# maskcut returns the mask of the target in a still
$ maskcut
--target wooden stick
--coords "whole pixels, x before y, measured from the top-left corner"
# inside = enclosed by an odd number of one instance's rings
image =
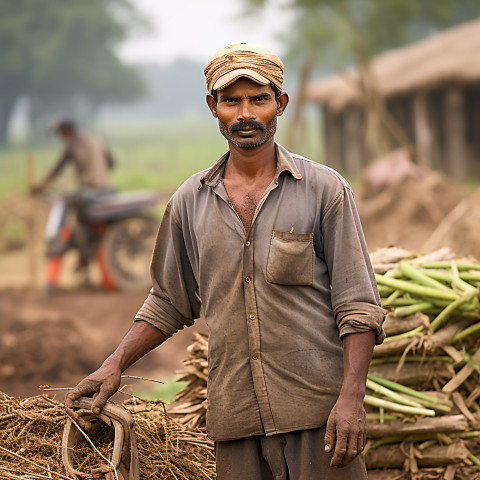
[[[449,393],[454,391],[473,373],[474,369],[470,364],[467,364],[442,388],[442,391]],[[480,360],[480,347],[472,357],[472,360]]]
[[[464,415],[445,415],[445,416],[430,418],[420,418],[414,423],[405,423],[401,421],[395,421],[387,422],[382,424],[378,423],[369,423],[367,426],[367,434],[369,438],[379,438],[389,436],[403,436],[430,433],[446,433],[463,432],[470,429],[469,423]]]
[[[37,245],[37,225],[36,218],[37,214],[35,197],[29,193],[34,184],[35,172],[35,165],[34,158],[32,153],[27,153],[25,167],[26,165],[26,179],[29,196],[28,206],[29,205],[27,225],[27,246],[29,262],[29,286],[34,291],[38,291],[38,263],[36,247]]]

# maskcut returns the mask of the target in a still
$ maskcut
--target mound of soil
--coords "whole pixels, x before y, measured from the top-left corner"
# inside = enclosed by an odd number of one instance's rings
[[[86,328],[75,324],[68,312],[63,315],[53,313],[48,316],[45,312],[33,313],[28,318],[15,314],[3,317],[2,334],[0,338],[0,381],[15,379],[21,381],[30,380],[34,378],[48,378],[54,381],[64,380],[69,375],[95,370],[96,365],[95,360],[91,354],[92,348],[95,344],[95,339]]]
[[[91,291],[76,291],[60,293],[50,298],[27,293],[19,290],[0,290],[0,314],[2,330],[0,334],[0,390],[11,395],[28,396],[38,394],[38,385],[49,385],[53,387],[72,387],[88,374],[97,369],[102,362],[116,347],[131,325],[135,314],[145,299],[147,293]],[[198,320],[195,326],[175,335],[158,349],[141,359],[127,373],[163,380],[174,375],[179,368],[195,332],[208,330],[203,320]],[[141,382],[141,388],[151,388],[151,383]]]
[[[466,190],[451,182],[445,177],[437,173],[431,173],[421,177],[408,177],[399,183],[391,186],[378,194],[358,201],[358,208],[369,250],[373,251],[379,248],[389,246],[397,246],[410,250],[427,252],[440,247],[450,247],[456,254],[473,255],[478,250],[477,242],[468,242],[464,236],[462,244],[452,238],[441,238],[438,244],[428,246],[428,241],[434,232],[447,215],[455,209],[469,194]],[[465,219],[464,228],[473,234],[479,223]]]

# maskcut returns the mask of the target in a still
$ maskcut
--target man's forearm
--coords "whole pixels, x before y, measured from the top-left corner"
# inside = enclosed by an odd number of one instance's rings
[[[344,353],[344,378],[341,393],[340,395],[346,395],[351,398],[359,398],[363,399],[365,392],[365,388],[366,378],[373,351],[376,341],[376,336],[374,331],[365,332],[345,335],[343,339]]]
[[[120,343],[115,351],[105,360],[104,365],[114,365],[119,368],[122,372],[146,354],[158,346],[166,340],[167,336],[157,328],[145,321],[135,321],[130,329]]]

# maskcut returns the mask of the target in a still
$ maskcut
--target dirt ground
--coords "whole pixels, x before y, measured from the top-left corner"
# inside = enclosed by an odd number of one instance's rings
[[[130,326],[134,315],[145,299],[146,293],[90,291],[77,291],[60,293],[50,298],[18,288],[0,290],[0,390],[12,396],[31,396],[39,393],[38,385],[48,385],[58,387],[72,387],[87,374],[95,370],[109,353],[113,350]],[[160,349],[153,351],[128,370],[128,374],[163,380],[172,376],[181,366],[181,362],[186,356],[186,348],[192,341],[194,331],[207,331],[204,320],[199,320],[197,325],[173,335]],[[140,383],[129,379],[128,384]],[[147,388],[151,385],[143,383],[142,388]],[[58,392],[57,398],[63,396]]]
[[[0,390],[8,394],[26,396],[38,394],[38,385],[73,386],[84,376],[94,370],[118,343],[131,324],[134,315],[146,297],[147,292],[107,292],[100,289],[79,289],[68,275],[61,282],[69,291],[47,298],[40,293],[44,267],[41,239],[29,253],[28,245],[19,246],[0,242]],[[478,240],[478,224],[480,220],[480,190],[468,192],[439,174],[433,174],[423,179],[410,178],[372,197],[356,196],[360,215],[370,251],[390,245],[426,252],[448,245],[455,253],[480,258],[480,244]],[[130,373],[162,379],[171,377],[181,366],[181,361],[187,357],[186,347],[191,343],[194,331],[208,331],[203,319],[193,327],[177,334],[158,350],[151,353],[132,368]],[[29,210],[14,202],[0,207],[0,226],[5,225],[5,220],[11,213],[17,220]],[[67,258],[65,270],[72,270],[72,262]],[[43,229],[41,217],[36,228],[39,233]],[[92,271],[92,278],[98,282],[98,272]]]

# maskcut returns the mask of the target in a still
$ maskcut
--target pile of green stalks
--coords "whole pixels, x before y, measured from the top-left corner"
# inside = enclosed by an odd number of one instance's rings
[[[398,478],[480,478],[480,358],[480,305],[479,300],[480,262],[448,258],[431,260],[432,256],[424,257],[405,252],[400,257],[377,265],[372,254],[377,283],[383,306],[388,312],[384,327],[386,335],[384,343],[375,348],[368,376],[365,400],[368,424],[368,442],[365,456],[368,469],[401,468],[403,472]],[[373,470],[368,478],[376,478]],[[452,257],[447,251],[445,257]]]

